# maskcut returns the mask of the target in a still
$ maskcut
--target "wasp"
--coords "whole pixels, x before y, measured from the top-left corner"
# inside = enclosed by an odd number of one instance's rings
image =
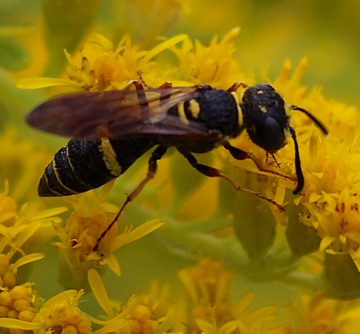
[[[241,188],[219,170],[199,163],[193,154],[208,152],[219,146],[224,147],[234,159],[240,160],[252,158],[252,154],[231,145],[229,140],[238,136],[245,130],[253,142],[270,154],[274,154],[287,143],[287,138],[291,137],[294,143],[297,184],[293,194],[299,194],[305,184],[301,166],[299,149],[294,128],[290,124],[290,114],[292,110],[297,110],[308,116],[325,135],[328,131],[323,124],[308,111],[293,105],[287,106],[280,94],[269,84],[262,84],[248,86],[241,82],[234,83],[228,90],[216,89],[208,85],[198,85],[190,87],[174,87],[168,82],[157,88],[151,88],[141,79],[130,81],[125,89],[110,91],[73,93],[54,98],[40,105],[26,116],[27,122],[35,128],[58,135],[72,138],[67,145],[59,150],[51,163],[47,166],[37,189],[40,196],[64,196],[76,194],[96,188],[121,175],[140,157],[151,148],[156,147],[149,158],[147,175],[128,196],[114,219],[98,239],[95,248],[97,250],[99,243],[117,220],[127,204],[134,199],[154,176],[157,170],[157,163],[163,156],[169,147],[175,147],[198,172],[210,177],[221,177],[230,182],[236,189],[251,193],[276,205],[282,209],[277,203],[256,192]],[[241,85],[244,89],[241,101],[236,92]]]

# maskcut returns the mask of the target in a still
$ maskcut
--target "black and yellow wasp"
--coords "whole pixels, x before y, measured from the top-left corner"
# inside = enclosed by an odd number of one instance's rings
[[[302,190],[304,183],[295,131],[290,125],[290,110],[298,110],[304,113],[326,134],[327,130],[317,119],[304,109],[294,106],[287,107],[283,98],[268,84],[248,86],[240,82],[234,84],[227,90],[215,89],[208,85],[198,85],[191,87],[174,87],[168,82],[157,88],[149,88],[141,78],[128,83],[126,89],[114,91],[90,92],[75,93],[54,98],[40,105],[26,117],[28,123],[36,128],[58,135],[72,137],[68,144],[57,152],[53,160],[47,167],[40,181],[38,191],[40,196],[64,196],[76,194],[96,188],[121,175],[141,156],[152,147],[156,146],[149,159],[147,175],[134,191],[130,193],[115,219],[99,238],[96,247],[130,201],[134,199],[156,172],[158,160],[164,155],[168,148],[174,146],[187,159],[191,166],[206,176],[224,178],[233,184],[236,189],[252,192],[237,186],[218,169],[198,163],[193,153],[206,153],[221,145],[236,159],[240,160],[250,158],[250,154],[229,144],[229,140],[238,136],[243,130],[247,131],[251,140],[272,155],[286,144],[288,135],[293,138],[295,150],[295,162],[297,185],[293,193],[297,194]],[[245,88],[240,102],[236,91],[241,85]],[[276,205],[278,204],[262,195],[254,192],[258,196]]]

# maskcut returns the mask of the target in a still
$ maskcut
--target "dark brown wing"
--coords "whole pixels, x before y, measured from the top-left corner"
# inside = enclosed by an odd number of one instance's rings
[[[193,98],[199,94],[196,87],[176,87],[178,88],[150,89],[139,91],[126,90],[95,92],[87,92],[70,94],[54,98],[40,105],[26,116],[27,122],[34,127],[47,132],[67,137],[91,139],[105,137],[116,139],[127,136],[142,135],[177,136],[187,135],[189,139],[206,136],[207,132],[205,127],[198,123],[194,122],[187,124],[178,117],[166,113],[170,108],[180,103]]]

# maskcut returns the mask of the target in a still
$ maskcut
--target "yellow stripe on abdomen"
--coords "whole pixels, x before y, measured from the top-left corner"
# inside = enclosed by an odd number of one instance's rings
[[[110,139],[102,139],[99,148],[102,154],[102,158],[109,172],[116,177],[122,174],[122,169],[117,160],[117,156],[109,140]]]

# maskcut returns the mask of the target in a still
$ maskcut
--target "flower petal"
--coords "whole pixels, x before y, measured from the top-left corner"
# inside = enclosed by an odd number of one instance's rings
[[[90,269],[88,272],[88,280],[93,293],[98,303],[106,313],[109,317],[113,318],[113,313],[108,295],[101,277],[98,272],[94,269]]]
[[[29,89],[36,89],[49,87],[56,86],[69,86],[78,88],[80,91],[80,87],[76,82],[66,79],[62,79],[46,77],[27,77],[29,78],[24,78],[18,81],[17,86],[18,88]]]

